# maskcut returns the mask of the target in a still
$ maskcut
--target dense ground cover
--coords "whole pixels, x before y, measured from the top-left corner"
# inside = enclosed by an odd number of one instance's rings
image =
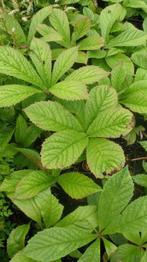
[[[103,1],[81,0],[61,0],[57,1],[41,0],[35,1],[1,1],[0,12],[0,261],[25,262],[59,262],[63,261],[94,262],[147,262],[147,153],[147,136],[146,132],[147,106],[147,0],[111,0]]]

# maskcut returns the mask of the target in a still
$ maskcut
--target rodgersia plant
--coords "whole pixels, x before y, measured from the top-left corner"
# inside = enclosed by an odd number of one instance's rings
[[[145,190],[139,187],[147,188],[146,173],[139,173],[146,170],[146,156],[138,158],[143,161],[143,171],[141,164],[136,172],[138,176],[133,176],[134,167],[133,163],[135,158],[131,159],[136,153],[138,149],[142,150],[140,143],[146,151],[146,142],[145,125],[147,110],[147,83],[146,42],[147,38],[146,29],[146,1],[104,1],[110,4],[101,10],[94,2],[78,0],[74,1],[66,0],[53,5],[48,5],[36,12],[30,21],[28,20],[24,29],[13,15],[6,12],[1,14],[1,20],[0,29],[6,38],[1,40],[0,53],[0,125],[0,141],[1,181],[0,190],[13,204],[22,220],[13,215],[16,226],[11,232],[7,241],[7,254],[11,262],[60,262],[70,258],[80,262],[96,262],[100,261],[123,262],[145,262],[147,257],[146,244],[147,199],[145,195]],[[143,30],[138,26],[131,23],[131,18],[139,13],[143,18]],[[4,166],[6,175],[2,176]]]

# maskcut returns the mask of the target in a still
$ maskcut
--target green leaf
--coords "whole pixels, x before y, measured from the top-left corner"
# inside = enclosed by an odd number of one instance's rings
[[[36,261],[23,255],[23,251],[19,251],[10,261],[11,262],[21,262],[19,261],[24,262],[36,262]]]
[[[103,240],[106,252],[108,256],[108,258],[112,256],[115,251],[117,250],[117,246],[115,245],[111,242],[104,238]]]
[[[143,255],[142,253],[142,257],[140,261],[141,262],[146,262],[147,260],[147,253],[146,251]]]
[[[91,171],[95,176],[99,178],[103,178],[103,174],[104,172],[108,174],[112,173],[117,170],[119,170],[124,166],[125,162],[125,158],[124,153],[121,147],[117,144],[113,142],[106,139],[100,138],[93,138],[89,140],[89,143],[87,147],[87,162],[89,167]]]
[[[66,50],[61,53],[58,57],[54,65],[52,75],[52,85],[54,85],[68,70],[72,67],[75,62],[77,58],[78,53],[77,51],[77,47],[73,47],[71,48]]]
[[[133,176],[133,179],[135,183],[143,187],[147,187],[147,174],[141,174]]]
[[[142,147],[143,147],[146,152],[147,152],[147,140],[145,140],[140,142],[139,142]]]
[[[68,195],[75,199],[77,199],[84,198],[101,190],[101,188],[91,179],[82,174],[74,172],[75,173],[66,173],[62,175],[58,178],[58,182],[59,184],[64,190]]]
[[[119,108],[113,109],[113,108],[108,111],[106,110],[98,113],[97,116],[88,128],[87,133],[90,137],[101,137],[114,138],[118,137],[122,134],[126,134],[130,132],[130,131],[133,127],[133,114],[129,111],[125,109],[121,108],[117,107]]]
[[[60,82],[52,86],[49,90],[52,94],[62,99],[69,100],[81,100],[86,99],[88,98],[88,94],[87,89],[84,83],[80,82],[81,81],[71,80],[64,81]]]
[[[105,71],[97,66],[90,65],[88,66],[82,67],[78,69],[73,71],[69,76],[67,76],[65,80],[72,80],[81,81],[86,84],[92,84],[99,81],[104,78],[108,76],[108,72]]]
[[[120,53],[116,54],[111,56],[109,56],[105,58],[108,65],[113,69],[115,67],[117,67],[123,64],[124,64],[125,67],[127,72],[128,72],[129,75],[134,75],[134,66],[130,58],[124,54]]]
[[[42,92],[37,89],[29,86],[22,85],[18,85],[12,84],[13,85],[8,85],[0,86],[0,107],[6,107],[14,105],[33,95]]]
[[[118,217],[122,210],[126,207],[130,200],[133,194],[133,188],[134,190],[132,178],[129,173],[127,168],[126,168],[114,175],[107,181],[102,192],[100,196],[98,207],[98,211],[99,223],[100,230],[104,230],[104,231],[106,235],[109,231],[111,234],[111,223],[118,218]],[[127,225],[128,227],[132,225]]]
[[[52,195],[49,189],[46,190],[41,192],[36,196],[32,198],[28,199],[22,199],[20,200],[15,198],[15,194],[9,196],[12,201],[21,211],[25,213],[26,217],[27,216],[38,223],[39,224],[41,228],[45,226],[45,227],[49,227],[53,225],[60,219],[61,215],[62,215],[63,207],[59,202],[54,195]]]
[[[23,80],[41,88],[42,90],[44,88],[42,81],[36,72],[31,64],[23,55],[20,51],[15,49],[11,47],[5,46],[1,46],[0,49],[0,72],[1,74],[5,74],[9,76],[12,76],[19,79]]]
[[[86,146],[88,142],[88,139],[85,133],[82,133],[71,130],[67,130],[54,134],[47,139],[45,141],[43,144],[41,154],[42,162],[43,166],[49,169],[54,169],[61,168],[61,169],[69,166],[75,163],[78,158],[79,158]]]
[[[88,261],[95,262],[100,262],[100,240],[98,239],[88,247],[84,253],[80,258],[78,261],[79,262],[90,262]]]
[[[19,45],[27,43],[26,42],[26,37],[19,23],[15,18],[13,14],[8,14],[5,12],[4,11],[1,15],[2,24],[4,24],[4,28],[9,35],[10,35],[13,40],[15,44],[15,45]]]
[[[68,19],[66,14],[63,10],[57,9],[53,9],[52,13],[51,14],[50,19],[49,19],[51,24],[58,33],[60,33],[63,39],[63,42],[66,47],[68,47],[70,44],[70,31]]]
[[[44,88],[49,86],[50,84],[51,78],[52,60],[51,55],[51,51],[49,45],[40,39],[34,38],[31,43],[30,48],[31,49],[30,56],[35,66],[37,71],[45,85],[45,87]]]
[[[100,14],[100,26],[101,32],[103,37],[107,40],[109,39],[109,34],[113,26],[116,21],[120,21],[124,18],[125,14],[125,9],[119,4],[114,4],[116,5],[111,5],[103,9]]]
[[[45,24],[41,24],[37,27],[37,31],[43,36],[42,39],[43,41],[50,42],[58,42],[62,41],[63,38],[62,37],[58,32],[51,27],[50,27]]]
[[[133,53],[131,57],[132,61],[138,66],[144,69],[147,69],[147,60],[146,55],[147,49],[145,48],[142,49]]]
[[[84,228],[91,231],[98,226],[97,215],[97,210],[96,206],[93,206],[90,205],[86,206],[80,206],[74,210],[74,211],[67,215],[61,220],[55,226],[64,227],[71,225],[80,226],[78,227]]]
[[[22,143],[23,140],[24,142],[24,132],[26,132],[27,128],[27,123],[24,117],[20,114],[17,118],[16,122],[15,133],[15,140],[17,144]]]
[[[119,262],[117,261],[126,262],[137,262],[141,261],[141,257],[142,257],[144,251],[141,248],[131,244],[123,244],[125,245],[120,245],[114,255],[115,256],[112,256],[111,262]]]
[[[0,186],[0,190],[1,192],[3,191],[7,193],[12,193],[14,192],[16,187],[18,183],[21,179],[29,174],[31,174],[29,173],[34,171],[28,169],[27,170],[23,170],[15,171],[10,174],[10,176],[6,177],[3,181]]]
[[[50,101],[42,101],[31,105],[24,110],[27,115],[32,122],[40,128],[51,131],[62,131],[66,129],[74,129],[78,131],[82,131],[82,127],[81,126],[75,117],[61,105],[59,103]]]
[[[104,46],[104,39],[97,34],[93,34],[95,35],[91,35],[81,41],[80,40],[79,46],[79,50],[97,50]]]
[[[76,41],[77,40],[81,38],[89,32],[91,26],[91,22],[89,18],[90,17],[84,16],[79,16],[78,20],[77,18],[73,25],[74,27],[74,31],[72,37],[72,39]]]
[[[136,230],[141,231],[145,229],[147,225],[147,197],[145,196],[143,197],[141,197],[134,201],[126,208],[121,217],[119,221],[119,230],[121,233],[129,231],[131,232],[134,230]]]
[[[89,233],[82,229],[74,226],[69,226],[65,228],[54,227],[54,228],[44,230],[36,234],[29,242],[27,246],[24,251],[24,254],[29,257],[37,260],[38,261],[46,261],[50,262],[65,256],[67,255],[78,248],[79,248],[87,244],[96,238],[97,237],[93,234]]]
[[[143,80],[135,82],[126,89],[121,98],[121,103],[123,104],[130,109],[135,112],[140,113],[147,113],[147,102],[146,104],[147,98],[147,87],[146,89],[147,82],[146,80]]]
[[[99,87],[94,87],[90,92],[89,97],[86,103],[85,108],[85,113],[86,127],[88,127],[93,121],[97,116],[98,113],[103,111],[105,110],[109,110],[110,108],[114,108],[117,106],[118,102],[117,94],[115,90],[115,89],[112,88],[107,86],[97,86]]]
[[[37,28],[43,21],[44,20],[51,14],[52,10],[52,6],[48,6],[46,7],[45,7],[39,10],[33,17],[31,21],[31,23],[29,29],[28,38],[28,42],[32,42],[31,41],[35,34],[37,30]]]
[[[13,257],[18,251],[24,248],[25,242],[25,238],[29,230],[30,226],[29,224],[25,224],[23,225],[17,226],[16,228],[12,230],[7,241],[7,250],[9,257]]]
[[[64,208],[62,204],[60,204],[58,199],[52,194],[50,190],[45,190],[38,194],[35,198],[35,202],[37,206],[40,211],[42,219],[46,228],[50,227],[57,223],[59,219],[60,219],[62,215],[63,209]]]
[[[111,47],[122,47],[124,46],[129,47],[136,46],[140,46],[144,43],[146,42],[147,38],[147,34],[142,31],[137,29],[134,26],[130,25],[132,26],[128,26],[128,27],[124,32],[120,33],[120,34],[109,41],[108,45],[109,49]]]
[[[21,179],[18,183],[16,187],[15,194],[15,198],[18,199],[28,199],[33,197],[39,193],[40,192],[51,186],[55,181],[55,177],[49,175],[41,171],[37,170],[33,170],[31,173]]]
[[[40,169],[42,169],[42,166],[40,156],[38,152],[36,150],[27,148],[17,148],[17,151],[27,158],[31,163],[32,164],[33,164]]]

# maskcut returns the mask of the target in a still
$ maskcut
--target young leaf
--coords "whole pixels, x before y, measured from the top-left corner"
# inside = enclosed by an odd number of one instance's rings
[[[133,26],[131,24],[125,31],[121,33],[117,36],[109,41],[108,45],[109,49],[111,47],[118,47],[127,46],[125,47],[134,46],[140,46],[144,43],[146,42],[147,38],[147,34],[146,34],[142,31],[137,29]]]
[[[43,172],[38,170],[34,171],[30,172],[30,173],[19,181],[16,187],[15,194],[15,198],[18,199],[28,199],[33,197],[39,193],[40,192],[51,186],[55,182],[55,178],[54,177]]]
[[[1,74],[5,74],[9,76],[12,76],[30,83],[43,89],[44,86],[43,85],[42,81],[36,72],[33,67],[27,60],[20,51],[17,50],[11,47],[5,46],[1,46],[0,49],[0,72]]]
[[[100,18],[100,26],[101,32],[103,37],[107,40],[109,39],[109,34],[112,28],[112,27],[116,21],[121,21],[125,15],[125,9],[119,4],[114,4],[116,5],[111,5],[105,8],[101,11]]]
[[[98,113],[103,111],[105,110],[109,110],[110,108],[114,108],[117,106],[118,102],[117,94],[115,90],[115,89],[112,88],[107,86],[97,86],[99,87],[95,87],[90,91],[89,98],[86,103],[85,108],[85,113],[86,127],[88,127],[93,121],[97,116]]]
[[[25,243],[25,238],[29,230],[30,226],[29,224],[25,224],[23,225],[17,226],[16,228],[12,230],[7,241],[7,250],[9,257],[13,257],[19,250],[23,249],[25,244],[24,241]]]
[[[22,143],[23,140],[24,142],[24,133],[26,132],[27,128],[27,123],[24,117],[20,114],[17,119],[16,121],[15,136],[15,140],[17,144]]]
[[[73,25],[74,27],[74,31],[72,37],[73,40],[76,41],[81,38],[89,32],[91,26],[91,22],[89,18],[90,17],[84,16],[79,16],[78,20],[77,18]]]
[[[86,99],[88,98],[88,94],[87,89],[85,85],[85,84],[80,81],[72,80],[67,80],[60,82],[52,86],[49,90],[52,94],[62,99],[69,100],[81,100]]]
[[[49,87],[51,79],[52,60],[51,55],[51,51],[49,45],[40,39],[34,38],[31,43],[30,48],[31,49],[30,56],[38,73],[40,76],[40,77],[45,84],[45,87]]]
[[[60,220],[56,225],[57,226],[61,227],[65,227],[71,225],[73,225],[81,227],[91,231],[98,226],[97,211],[97,210],[96,206],[89,205],[87,206],[80,206],[77,208],[72,212]]]
[[[33,87],[23,85],[19,85],[11,84],[13,85],[8,85],[0,86],[0,107],[8,107],[16,104],[33,95],[41,92],[41,91]]]
[[[59,175],[58,182],[59,184],[64,190],[68,195],[75,199],[78,199],[86,197],[89,195],[93,194],[101,190],[101,189],[97,184],[93,182],[93,180],[87,177],[82,174],[78,173],[74,172],[76,173],[66,173],[60,176]]]
[[[41,9],[33,16],[30,26],[28,36],[28,42],[32,42],[31,41],[37,30],[37,28],[43,21],[44,20],[51,14],[52,10],[52,6],[49,6],[45,7]]]
[[[65,256],[67,255],[78,248],[79,248],[87,244],[96,238],[96,236],[80,228],[73,226],[69,226],[64,228],[55,227],[48,229],[46,229],[36,234],[29,242],[24,251],[24,254],[28,257],[35,259],[38,261],[46,261],[50,262]]]
[[[144,149],[147,153],[147,140],[143,140],[145,141],[141,141],[140,144]]]
[[[130,131],[133,127],[133,116],[131,112],[127,110],[122,108],[115,109],[111,108],[113,109],[109,109],[109,111],[106,110],[98,113],[96,118],[93,121],[89,127],[87,131],[87,134],[91,137],[109,137],[114,138],[118,137],[122,134],[126,134],[130,132]]]
[[[103,177],[103,174],[104,172],[108,174],[114,172],[115,170],[119,170],[124,166],[125,162],[125,158],[124,153],[121,147],[117,144],[113,142],[106,139],[100,138],[92,138],[94,139],[90,139],[87,148],[87,162],[89,167],[91,171],[96,177],[101,178]]]
[[[36,150],[27,148],[17,148],[17,151],[27,158],[31,163],[32,164],[33,164],[40,169],[42,169],[42,166],[40,156],[39,154]]]
[[[121,98],[121,103],[123,104],[132,110],[132,111],[140,113],[147,113],[147,102],[146,104],[147,98],[147,93],[146,88],[147,82],[146,80],[143,80],[135,82],[134,83],[126,89]]]
[[[106,252],[108,256],[108,258],[112,256],[115,251],[117,250],[117,246],[113,244],[113,243],[108,240],[104,238],[103,240]]]
[[[82,67],[78,69],[73,71],[69,76],[67,76],[65,80],[72,80],[81,81],[86,84],[92,84],[99,81],[104,78],[108,76],[108,72],[105,71],[97,66],[90,65],[88,66]]]
[[[40,128],[51,131],[62,131],[66,129],[71,129],[79,131],[83,131],[81,126],[75,117],[61,105],[59,103],[50,101],[42,101],[31,105],[24,110],[27,115],[32,122]]]
[[[126,207],[130,200],[133,194],[133,188],[134,190],[132,179],[129,173],[127,168],[126,168],[114,175],[107,181],[102,192],[100,196],[98,207],[98,211],[99,223],[100,230],[104,230],[105,233],[108,233],[109,229],[108,228],[111,223],[116,219],[122,210]]]
[[[60,33],[63,39],[63,43],[67,48],[70,44],[70,31],[68,19],[66,14],[63,10],[57,9],[53,9],[52,13],[51,14],[50,19],[49,19],[51,24],[58,33]]]
[[[43,166],[49,169],[54,169],[61,168],[61,169],[69,166],[75,163],[78,158],[79,158],[86,146],[88,142],[88,139],[85,133],[73,131],[74,130],[64,130],[66,131],[59,132],[47,138],[43,144],[41,152],[41,157]]]
[[[90,262],[88,261],[95,262],[100,262],[100,240],[98,239],[88,247],[84,253],[80,258],[78,261],[79,262]]]
[[[52,75],[52,85],[54,85],[68,70],[72,67],[75,62],[77,58],[78,53],[77,51],[77,47],[73,47],[71,48],[66,50],[61,53],[58,57],[54,65]]]

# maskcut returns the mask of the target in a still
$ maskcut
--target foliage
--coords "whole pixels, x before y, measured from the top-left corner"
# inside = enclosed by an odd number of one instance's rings
[[[56,262],[67,261],[90,262],[106,261],[117,262],[143,262],[147,260],[147,199],[146,195],[147,181],[147,167],[146,163],[147,141],[146,137],[147,105],[147,61],[146,57],[147,47],[147,0],[108,0],[102,1],[84,0],[60,0],[56,1],[36,0],[34,1],[2,1],[0,11],[0,152],[0,260],[16,262]]]

